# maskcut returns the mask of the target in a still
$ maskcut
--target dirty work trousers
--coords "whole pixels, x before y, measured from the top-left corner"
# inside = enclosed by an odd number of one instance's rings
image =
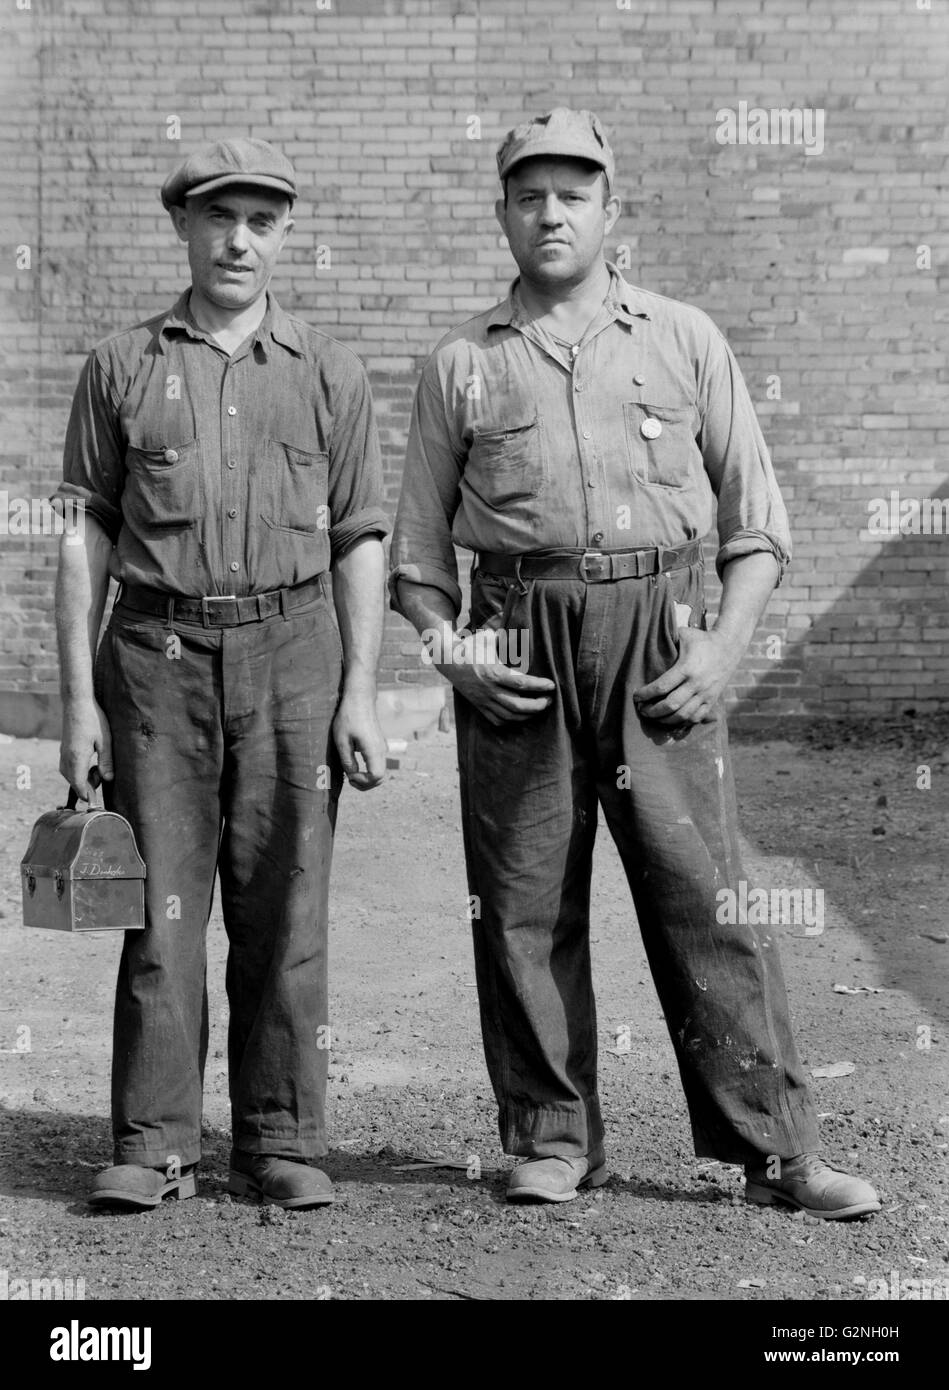
[[[146,865],[146,928],[125,934],[115,1002],[112,1101],[115,1162],[164,1167],[174,1155],[185,1165],[199,1159],[203,1077],[208,1040],[205,936],[217,872],[227,933],[228,1061],[234,1147],[253,1153],[309,1158],[326,1153],[324,1105],[328,1050],[326,955],[328,882],[341,772],[329,735],[341,682],[341,646],[325,587],[314,600],[290,613],[232,627],[212,628],[148,617],[117,604],[96,661],[96,691],[112,730],[115,771],[108,804],[131,822]]]
[[[735,800],[724,715],[673,738],[668,727],[639,718],[631,694],[674,664],[678,649],[675,602],[691,607],[690,626],[705,626],[702,562],[663,574],[598,583],[558,579],[517,581],[475,572],[469,627],[502,626],[509,631],[508,665],[527,635],[530,673],[556,681],[552,706],[528,720],[495,727],[460,696],[455,700],[464,833],[483,1039],[505,1152],[532,1157],[588,1154],[603,1142],[603,1129],[597,1092],[597,1035],[589,949],[591,860],[600,804],[625,868],[646,951],[681,1073],[697,1155],[729,1162],[749,1162],[763,1154],[785,1157],[817,1148],[815,1114],[790,1029],[785,988],[776,943],[767,927],[719,924],[717,891],[741,880]]]

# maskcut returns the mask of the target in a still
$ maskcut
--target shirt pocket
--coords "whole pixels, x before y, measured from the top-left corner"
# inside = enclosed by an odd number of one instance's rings
[[[327,499],[329,462],[327,453],[306,450],[282,441],[269,439],[267,452],[268,484],[261,518],[272,528],[308,535],[329,531]]]
[[[641,483],[651,486],[685,489],[696,483],[696,460],[699,456],[692,426],[694,415],[692,407],[626,402],[623,407],[625,420],[628,459],[633,476]]]
[[[477,430],[472,440],[463,477],[473,492],[492,508],[501,509],[515,502],[536,497],[542,491],[547,479],[547,456],[542,425],[539,419],[497,430]]]
[[[151,530],[190,528],[194,526],[199,514],[198,476],[200,451],[196,439],[183,444],[165,445],[160,448],[147,448],[128,445],[126,451],[126,480],[123,498],[123,505],[130,519],[141,527]]]

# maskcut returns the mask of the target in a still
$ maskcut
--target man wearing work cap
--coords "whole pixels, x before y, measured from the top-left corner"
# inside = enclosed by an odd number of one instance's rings
[[[384,776],[385,744],[375,713],[375,676],[383,614],[381,464],[365,370],[351,351],[284,312],[267,288],[291,223],[296,184],[289,160],[264,141],[240,138],[210,144],[192,154],[167,179],[160,194],[190,261],[191,283],[172,308],[97,345],[85,362],[68,425],[61,496],[83,507],[85,531],[62,549],[56,598],[64,709],[61,771],[80,795],[88,798],[90,768],[97,762],[110,806],[130,820],[146,863],[146,927],[125,935],[115,1007],[112,1097],[115,1165],[95,1178],[91,1202],[143,1209],[195,1193],[208,1030],[205,935],[217,873],[228,939],[229,1075],[233,1130],[229,1190],[293,1208],[332,1201],[331,1181],[309,1161],[325,1153],[324,1099],[329,1041],[326,970],[327,890],[338,798],[344,773],[355,789],[374,788]],[[110,575],[121,586],[108,629],[94,655]]]
[[[423,370],[415,402],[392,555],[393,603],[421,632],[426,653],[454,687],[465,843],[483,1036],[505,1151],[526,1158],[511,1174],[508,1197],[562,1202],[607,1179],[596,1071],[596,1024],[588,948],[591,863],[599,807],[619,849],[684,1085],[698,1155],[746,1165],[746,1196],[758,1202],[784,1201],[827,1219],[878,1210],[874,1189],[820,1162],[814,1109],[793,1041],[776,943],[769,929],[733,923],[721,903],[738,897],[742,876],[722,694],[790,557],[787,520],[766,448],[736,361],[718,330],[701,311],[629,285],[603,257],[603,245],[619,214],[612,153],[593,113],[561,108],[510,131],[497,152],[503,194],[495,209],[520,273],[505,301],[444,337]],[[714,628],[704,618],[702,540],[717,520],[723,597]],[[461,603],[454,545],[476,551],[468,632],[455,627]]]

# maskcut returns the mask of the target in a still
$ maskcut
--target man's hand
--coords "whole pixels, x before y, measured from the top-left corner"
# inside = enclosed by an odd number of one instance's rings
[[[386,769],[387,744],[378,720],[374,699],[369,695],[343,693],[333,724],[333,738],[350,786],[361,791],[372,789],[383,781]],[[364,767],[360,766],[357,755],[362,757]]]
[[[61,744],[59,769],[63,776],[81,799],[89,801],[93,790],[89,780],[89,769],[97,764],[100,777],[105,780],[113,779],[113,772],[110,730],[106,716],[96,701],[92,697],[65,702],[63,713],[63,732]]]
[[[674,665],[656,680],[634,692],[633,697],[641,717],[670,726],[697,724],[711,721],[715,704],[725,689],[742,656],[742,649],[714,629],[707,631],[696,628],[679,628],[680,654]]]
[[[717,622],[712,630],[684,627],[679,628],[680,654],[674,665],[659,678],[635,692],[633,698],[642,717],[670,726],[685,726],[711,721],[716,704],[741,660],[780,573],[778,562],[771,552],[752,552],[733,559],[724,565],[722,597]]]
[[[555,683],[547,678],[532,676],[507,666],[499,659],[494,629],[481,629],[455,640],[449,662],[435,663],[443,676],[491,723],[498,726],[508,722],[523,721],[541,712],[550,705]]]

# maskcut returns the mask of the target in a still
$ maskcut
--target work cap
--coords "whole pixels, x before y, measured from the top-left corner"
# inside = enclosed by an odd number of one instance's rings
[[[187,197],[208,192],[232,184],[246,184],[274,190],[289,197],[291,205],[296,196],[295,173],[288,159],[270,144],[262,140],[244,137],[210,143],[192,152],[164,182],[160,194],[165,209],[182,204]]]
[[[604,170],[608,186],[612,190],[615,173],[615,161],[603,128],[597,116],[591,111],[558,107],[549,113],[535,118],[510,130],[496,151],[499,176],[502,182],[517,164],[526,159],[543,156],[554,156],[588,160]]]

